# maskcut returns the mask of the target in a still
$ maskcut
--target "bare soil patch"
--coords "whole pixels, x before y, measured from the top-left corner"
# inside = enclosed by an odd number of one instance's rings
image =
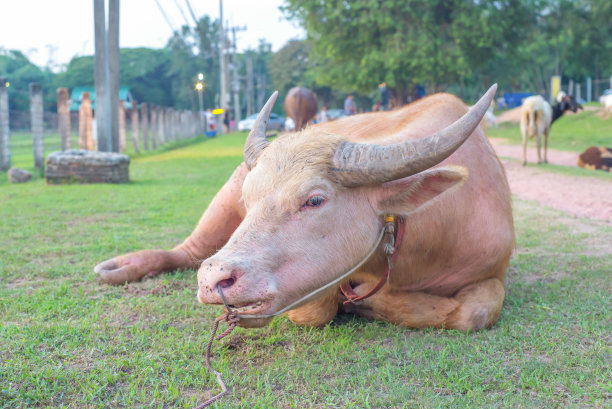
[[[523,199],[538,201],[544,205],[561,210],[578,217],[587,217],[600,220],[612,225],[612,181],[598,178],[567,175],[548,171],[531,166],[525,167],[515,160],[501,159],[505,169],[512,193]],[[522,147],[517,145],[505,145],[502,140],[491,138],[491,142],[498,156],[522,160]],[[548,163],[576,167],[577,153],[553,150],[548,150]],[[536,151],[528,149],[528,162],[534,162]]]

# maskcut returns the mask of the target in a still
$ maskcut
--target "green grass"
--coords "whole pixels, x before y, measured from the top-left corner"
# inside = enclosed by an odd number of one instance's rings
[[[182,147],[133,159],[130,170],[132,182],[125,185],[46,185],[41,178],[22,185],[0,184],[0,408],[171,408],[192,408],[219,390],[213,375],[206,371],[203,356],[213,318],[221,312],[219,308],[202,306],[195,300],[196,282],[194,271],[170,274],[117,288],[96,283],[92,268],[97,262],[118,254],[146,248],[170,248],[184,239],[192,230],[204,209],[241,159],[244,134],[236,134],[194,142]],[[612,228],[591,221],[576,219],[533,203],[518,200],[514,203],[518,245],[508,273],[508,292],[500,319],[492,329],[470,334],[441,330],[414,330],[343,314],[323,329],[300,328],[281,316],[264,329],[238,329],[228,338],[215,344],[213,363],[233,392],[212,408],[409,408],[432,407],[468,408],[487,407],[557,408],[609,407],[612,396],[610,354],[611,312]]]
[[[591,146],[599,146],[612,147],[612,117],[604,119],[595,111],[581,111],[575,115],[566,115],[555,121],[551,127],[549,139],[549,148],[577,152],[582,152],[587,148]],[[496,128],[490,126],[487,130],[487,136],[492,137],[503,138],[514,144],[521,144],[521,135],[519,125],[515,124],[505,123]],[[534,141],[530,141],[530,145],[536,146]]]

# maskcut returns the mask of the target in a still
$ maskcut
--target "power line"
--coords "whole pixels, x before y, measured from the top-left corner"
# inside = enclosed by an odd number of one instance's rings
[[[155,0],[156,3],[159,9],[167,23],[171,29],[173,33],[176,31],[171,23],[161,5],[158,0]]]
[[[196,26],[197,28],[198,24],[198,21],[193,10],[189,1],[190,0],[185,0],[187,7],[194,21],[194,23]]]
[[[186,26],[189,26],[189,22],[183,10],[179,4],[177,0],[174,0],[174,2],[182,16],[185,21]]]

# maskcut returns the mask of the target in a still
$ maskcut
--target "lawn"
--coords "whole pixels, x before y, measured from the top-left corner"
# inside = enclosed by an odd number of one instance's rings
[[[581,153],[590,146],[599,146],[612,147],[612,116],[606,118],[601,116],[599,112],[595,111],[579,111],[579,113],[574,115],[565,115],[552,124],[549,139],[549,148],[554,149],[577,152]],[[496,127],[489,127],[487,130],[487,136],[507,139],[509,143],[521,144],[522,140],[520,129],[518,124],[504,123]],[[535,137],[529,141],[529,147],[535,147]]]
[[[241,160],[244,133],[209,139],[200,139],[134,158],[130,168],[132,182],[125,185],[46,185],[41,177],[24,185],[7,185],[5,173],[0,175],[0,408],[191,408],[219,391],[214,376],[205,369],[203,356],[212,321],[222,310],[196,303],[195,271],[168,274],[117,288],[97,283],[92,266],[109,257],[138,249],[172,247],[189,235],[211,198]],[[507,295],[499,322],[491,329],[469,334],[443,330],[414,330],[343,314],[323,329],[297,327],[285,317],[276,318],[264,329],[239,329],[215,345],[213,363],[233,392],[211,407],[226,408],[358,408],[475,407],[558,408],[609,407],[612,398],[610,290],[612,282],[612,228],[596,222],[577,219],[533,203],[516,200],[514,206],[518,244],[508,273]],[[15,162],[28,166],[26,154],[15,149]]]

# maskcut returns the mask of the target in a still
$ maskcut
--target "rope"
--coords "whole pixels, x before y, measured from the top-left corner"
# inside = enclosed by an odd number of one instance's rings
[[[221,340],[232,332],[238,323],[240,319],[235,311],[229,309],[224,314],[216,318],[212,330],[210,338],[207,345],[205,361],[207,369],[216,375],[217,381],[222,391],[196,407],[195,409],[202,409],[208,406],[218,400],[229,392],[221,377],[221,373],[212,368],[210,361],[213,340]],[[216,337],[215,336],[219,323],[223,320],[228,324],[228,328],[222,333]]]

